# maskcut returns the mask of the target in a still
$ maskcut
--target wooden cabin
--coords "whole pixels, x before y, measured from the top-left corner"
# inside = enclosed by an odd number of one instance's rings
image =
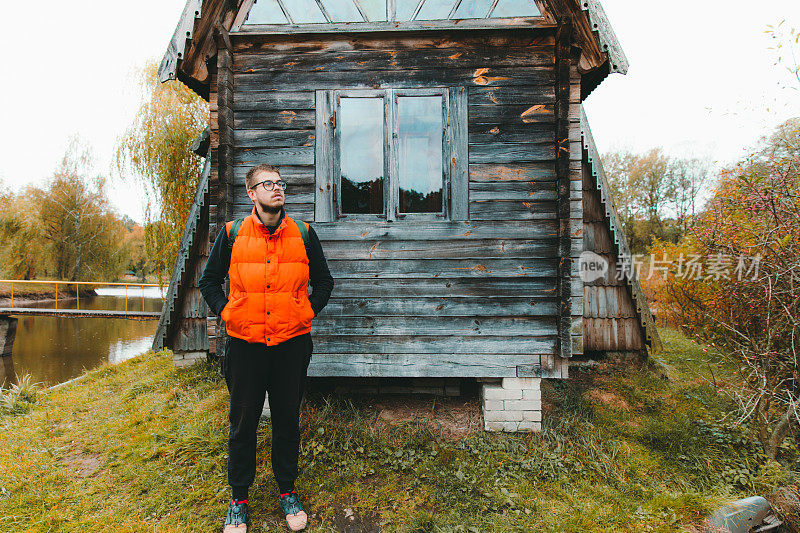
[[[328,306],[313,322],[315,349],[308,376],[441,378],[477,378],[482,384],[487,429],[537,429],[540,419],[534,412],[540,378],[567,378],[570,362],[619,352],[644,354],[660,342],[636,276],[618,268],[631,260],[581,102],[611,73],[626,73],[627,61],[598,0],[188,0],[159,69],[161,81],[178,79],[210,102],[208,155],[153,344],[155,349],[170,347],[180,360],[216,353],[223,326],[211,317],[197,287],[211,244],[226,221],[249,214],[252,206],[243,182],[248,168],[259,163],[278,165],[288,184],[286,212],[312,224],[321,239],[336,286]],[[607,261],[606,271],[589,279],[581,270],[584,256]],[[526,400],[523,419],[513,402]]]

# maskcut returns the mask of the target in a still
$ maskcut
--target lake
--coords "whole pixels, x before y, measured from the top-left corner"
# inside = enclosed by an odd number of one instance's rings
[[[13,369],[20,377],[28,373],[32,375],[33,381],[49,386],[69,380],[106,361],[117,363],[138,355],[150,349],[158,320],[135,320],[112,318],[75,318],[32,316],[19,316],[13,348]],[[80,309],[124,310],[126,289],[122,286],[96,289],[97,295],[88,299],[80,298]],[[161,311],[164,292],[156,287],[128,287],[128,310]],[[39,302],[23,305],[27,307],[53,308],[55,302]],[[68,301],[59,301],[59,308],[75,308],[75,299]]]

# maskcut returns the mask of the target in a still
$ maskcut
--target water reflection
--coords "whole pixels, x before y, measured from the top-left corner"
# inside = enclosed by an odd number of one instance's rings
[[[141,321],[137,320],[100,318],[71,318],[40,316],[20,316],[17,325],[16,337],[13,348],[13,361],[3,361],[4,368],[13,363],[13,370],[20,376],[30,373],[34,382],[42,382],[47,386],[66,381],[106,361],[118,363],[141,353],[150,348],[157,324],[155,320]],[[114,288],[98,289],[102,294],[86,300],[81,298],[81,309],[125,310],[125,287]],[[128,288],[128,308],[149,311],[161,311],[162,304],[159,288],[132,288]],[[75,308],[75,300],[59,302],[59,308]],[[53,302],[37,302],[29,307],[53,308]]]

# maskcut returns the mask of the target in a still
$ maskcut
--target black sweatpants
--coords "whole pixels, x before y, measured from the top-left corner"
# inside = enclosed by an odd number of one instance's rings
[[[224,375],[231,399],[229,418],[230,424],[229,439],[228,480],[233,490],[233,497],[243,499],[247,497],[247,489],[254,481],[256,469],[256,459],[257,429],[267,391],[271,415],[272,435],[271,458],[272,470],[281,493],[291,491],[298,476],[298,462],[300,435],[299,428],[299,409],[304,390],[307,371],[313,349],[312,336],[308,333],[292,338],[275,346],[270,346],[260,343],[250,343],[230,336],[223,364]]]

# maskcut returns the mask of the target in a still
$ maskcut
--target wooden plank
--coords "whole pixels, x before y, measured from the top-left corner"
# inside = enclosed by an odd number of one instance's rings
[[[267,90],[271,87],[285,91],[302,91],[326,89],[353,88],[416,88],[424,86],[455,85],[484,86],[490,83],[498,86],[517,85],[548,85],[554,83],[554,74],[552,68],[544,67],[498,67],[485,69],[467,69],[461,68],[442,70],[436,68],[413,70],[379,70],[352,72],[299,72],[271,71],[235,74],[234,81],[237,91]]]
[[[126,311],[102,310],[76,309],[55,309],[35,308],[15,307],[13,308],[0,308],[0,315],[11,316],[51,316],[74,317],[88,317],[111,318],[138,320],[157,320],[161,317],[161,312]]]
[[[429,240],[422,241],[410,240],[367,240],[355,241],[349,240],[323,241],[323,247],[326,258],[331,259],[396,259],[467,258],[504,258],[557,257],[557,242],[554,236],[542,239],[534,240],[500,239],[470,240],[445,240],[441,241]]]
[[[485,354],[490,356],[495,353],[537,354],[551,353],[555,350],[556,342],[555,336],[534,337],[530,336],[483,336],[479,338],[441,335],[344,335],[336,333],[331,335],[314,334],[314,346],[316,353],[348,353],[415,354],[426,353],[437,354],[441,353],[458,354]]]
[[[280,130],[313,129],[315,126],[315,110],[284,110],[280,111],[272,110],[260,110],[258,111],[244,111],[236,113],[234,117],[234,126],[236,130],[256,129],[261,130]]]
[[[469,136],[469,146],[474,146],[483,144],[510,143],[554,142],[555,136],[555,125],[552,123],[540,123],[539,122],[526,124],[474,124],[470,127]]]
[[[304,147],[257,148],[248,148],[240,149],[236,151],[233,158],[234,164],[241,165],[249,165],[253,166],[265,162],[274,165],[313,165],[315,161],[315,148],[312,146]]]
[[[314,353],[308,368],[308,375],[312,377],[321,376],[329,377],[338,376],[367,377],[381,376],[404,377],[517,377],[517,366],[540,364],[540,357],[536,354],[492,354],[491,358],[483,354],[450,354],[446,353],[434,354],[350,354]],[[541,377],[551,377],[545,368]]]
[[[557,332],[555,317],[465,317],[451,316],[438,319],[432,317],[411,315],[399,316],[327,316],[324,312],[312,321],[312,333],[315,339],[318,334],[337,335],[443,335],[481,338],[488,335],[521,336],[555,336]]]
[[[556,201],[556,192],[552,190],[524,191],[502,190],[476,191],[470,187],[470,193],[472,201],[497,200],[539,201]]]
[[[488,224],[481,222],[452,222],[448,221],[426,222],[405,222],[401,225],[385,222],[347,221],[325,224],[315,224],[314,228],[323,244],[330,240],[365,240],[369,241],[384,240],[448,241],[447,240],[465,241],[485,239],[541,239],[558,235],[555,221],[548,220],[529,222],[505,219]]]
[[[365,260],[328,260],[329,267],[335,278],[370,276],[376,278],[396,277],[400,275],[417,278],[438,277],[476,277],[480,278],[503,277],[555,277],[555,261],[551,259],[483,259],[468,259],[429,260],[413,259],[399,261],[379,259]]]
[[[555,180],[555,166],[553,162],[538,162],[540,163],[500,164],[470,164],[469,169],[470,181],[482,182],[505,181],[520,181],[551,180]]]
[[[335,221],[336,211],[335,184],[333,166],[334,168],[334,135],[332,121],[335,104],[332,91],[316,91],[315,96],[317,103],[315,119],[315,136],[318,141],[315,148],[315,221],[330,222]]]
[[[452,120],[449,126],[451,153],[450,186],[450,197],[451,201],[450,210],[451,219],[457,221],[469,219],[469,166],[470,156],[468,142],[468,102],[465,87],[450,88],[450,101],[452,116]]]
[[[298,91],[288,92],[287,91],[255,91],[239,92],[234,107],[234,111],[287,110],[313,110],[315,107],[315,97],[313,91]],[[238,62],[238,55],[234,60]]]
[[[525,162],[555,161],[555,143],[551,140],[547,142],[540,143],[510,144],[500,143],[492,144],[472,145],[469,149],[469,164],[513,164]]]
[[[556,203],[551,201],[529,201],[497,200],[487,201],[481,200],[470,202],[470,218],[473,220],[500,220],[504,219],[521,220],[552,220],[557,219]]]
[[[355,51],[372,50],[376,51],[415,50],[471,48],[481,49],[508,50],[517,48],[541,51],[540,47],[552,48],[555,44],[554,31],[529,32],[516,30],[498,31],[489,32],[483,31],[458,32],[450,31],[440,31],[435,34],[423,32],[381,33],[326,35],[257,35],[253,34],[231,35],[235,52],[245,54],[283,52],[307,53],[311,54],[331,52],[344,53]]]
[[[556,139],[558,143],[556,155],[556,188],[558,199],[556,206],[559,225],[559,253],[561,260],[558,265],[557,276],[557,291],[559,304],[558,343],[557,355],[562,358],[569,358],[573,354],[571,329],[572,311],[571,277],[572,271],[570,225],[569,146],[564,144],[568,138],[569,118],[569,109],[570,58],[573,34],[571,21],[565,19],[561,21],[556,37],[556,64],[555,73],[556,103],[553,117],[556,123]]]
[[[477,106],[494,106],[519,105],[523,102],[529,102],[531,105],[536,104],[555,104],[555,88],[551,85],[532,85],[530,86],[481,86],[468,88],[470,107]]]
[[[234,144],[237,149],[266,147],[270,148],[289,147],[303,147],[308,146],[313,147],[315,144],[315,134],[314,130],[308,129],[284,130],[265,130],[236,130],[233,132],[234,138]]]
[[[516,123],[531,124],[551,123],[555,122],[555,108],[554,104],[518,104],[514,105],[470,105],[469,111],[470,115],[469,119],[470,125],[479,124]]]
[[[555,278],[523,278],[519,277],[509,278],[438,278],[391,278],[371,279],[351,278],[336,280],[335,295],[340,298],[361,298],[390,296],[391,297],[401,294],[408,296],[429,296],[466,297],[482,296],[489,297],[518,297],[522,296],[553,297],[555,290]],[[327,246],[325,252],[328,256]]]
[[[403,316],[412,314],[417,316],[440,317],[460,316],[465,317],[514,316],[519,317],[555,316],[558,312],[556,299],[534,298],[458,298],[422,297],[367,299],[341,299],[332,297],[320,316],[336,317],[343,316],[361,316],[386,315]]]
[[[504,50],[459,46],[449,48],[407,49],[395,50],[391,49],[313,52],[305,51],[279,51],[275,50],[265,53],[240,53],[236,55],[235,69],[236,73],[257,73],[266,71],[283,70],[297,72],[325,71],[330,72],[350,72],[380,70],[409,70],[430,68],[431,65],[437,65],[444,69],[465,68],[475,69],[489,67],[543,66],[553,68],[555,61],[553,49],[549,47],[534,49],[512,48]]]

